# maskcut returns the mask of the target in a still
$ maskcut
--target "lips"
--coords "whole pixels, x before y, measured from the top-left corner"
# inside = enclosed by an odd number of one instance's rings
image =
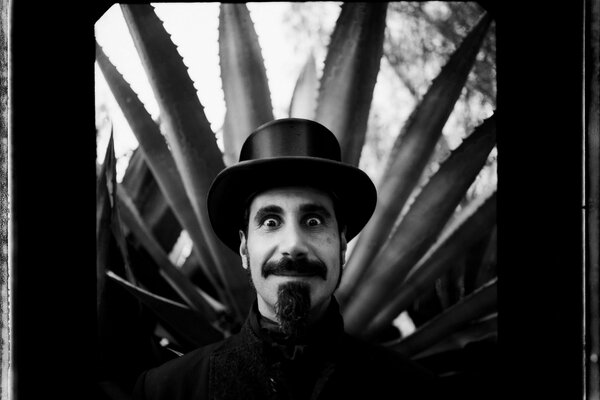
[[[281,272],[271,273],[271,275],[281,276],[294,277],[311,277],[318,276],[321,274],[308,272],[288,271],[279,271]]]

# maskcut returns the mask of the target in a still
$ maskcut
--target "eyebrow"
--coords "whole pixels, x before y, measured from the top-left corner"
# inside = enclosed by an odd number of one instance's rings
[[[326,218],[331,218],[331,213],[323,206],[319,204],[311,203],[307,203],[309,204],[302,204],[300,207],[300,212],[303,213],[317,213],[321,214]]]
[[[253,219],[255,223],[255,224],[260,225],[264,217],[270,214],[283,214],[283,210],[281,207],[274,205],[269,205],[259,209],[256,213]]]

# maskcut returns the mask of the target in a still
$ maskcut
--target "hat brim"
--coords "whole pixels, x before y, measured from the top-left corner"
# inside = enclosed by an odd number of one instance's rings
[[[313,186],[326,189],[335,193],[344,214],[346,226],[346,239],[349,241],[359,233],[369,220],[375,208],[377,200],[376,188],[368,175],[358,168],[344,163],[311,157],[279,157],[277,158],[243,161],[220,172],[212,183],[207,199],[208,212],[212,227],[218,237],[230,248],[237,253],[240,245],[239,231],[241,228],[244,211],[249,197],[271,188],[283,186]]]

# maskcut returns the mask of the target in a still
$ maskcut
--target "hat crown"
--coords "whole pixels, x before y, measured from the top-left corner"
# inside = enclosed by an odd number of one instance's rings
[[[240,152],[239,162],[245,161],[269,158],[284,157],[313,157],[326,159],[341,162],[341,153],[339,144],[334,134],[324,126],[314,121],[296,118],[286,118],[271,121],[257,128],[245,141]]]

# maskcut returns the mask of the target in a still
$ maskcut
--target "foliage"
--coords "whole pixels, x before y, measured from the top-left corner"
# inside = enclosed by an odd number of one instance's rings
[[[100,332],[101,350],[134,342],[141,357],[136,365],[120,364],[128,371],[111,375],[111,366],[119,364],[119,353],[103,358],[102,387],[115,382],[127,392],[136,373],[191,349],[237,332],[252,301],[252,292],[237,255],[220,243],[213,233],[204,206],[211,179],[237,157],[238,148],[254,127],[274,117],[261,49],[246,4],[220,4],[219,31],[220,66],[227,109],[223,126],[224,151],[220,150],[182,58],[151,5],[120,5],[160,110],[160,121],[153,120],[135,93],[97,43],[96,60],[140,145],[121,183],[116,183],[112,140],[98,177],[98,288]],[[468,128],[468,138],[442,158],[435,157],[445,127],[465,86],[493,106],[493,80],[474,81],[471,74],[474,65],[493,67],[493,58],[478,60],[482,44],[488,46],[491,16],[470,5],[461,15],[459,4],[449,3],[450,15],[467,17],[437,21],[435,25],[452,44],[443,50],[448,55],[442,68],[423,93],[414,91],[418,102],[386,155],[387,164],[378,183],[379,201],[374,216],[351,249],[338,296],[348,331],[423,360],[495,337],[495,193],[473,192],[474,183],[493,158],[496,134],[495,116]],[[318,74],[312,54],[298,80],[290,104],[290,116],[311,116],[331,129],[341,143],[344,160],[358,166],[372,127],[372,100],[383,59],[392,60],[400,75],[411,69],[395,41],[391,14],[408,7],[422,20],[432,24],[432,17],[420,3],[344,3],[328,43],[322,73]],[[181,269],[167,257],[179,232],[185,229],[195,247]],[[410,312],[418,330],[405,337],[392,322],[404,311]],[[111,321],[143,321],[133,335],[121,336],[122,328]],[[428,363],[437,373],[458,372],[478,366],[442,366]],[[120,310],[113,302],[106,303],[109,289],[113,297],[131,305]],[[438,46],[426,45],[421,54],[437,51]],[[422,307],[425,300],[438,303],[438,307]],[[492,72],[476,73],[493,79]],[[467,29],[450,29],[454,23]],[[484,51],[493,55],[493,47]]]

